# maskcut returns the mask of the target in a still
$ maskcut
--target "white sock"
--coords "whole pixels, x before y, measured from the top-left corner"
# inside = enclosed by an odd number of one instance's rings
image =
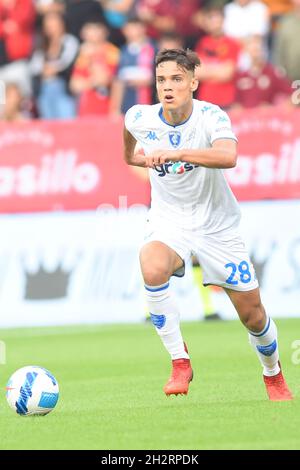
[[[151,286],[145,285],[146,292],[146,296],[152,322],[165,347],[170,354],[172,359],[189,358],[189,356],[184,349],[184,344],[180,329],[180,317],[178,309],[173,301],[169,288],[169,282],[159,286]]]
[[[278,347],[277,330],[276,326],[273,320],[269,317],[267,317],[267,321],[265,327],[262,331],[257,333],[255,332],[249,331],[249,340],[257,354],[262,365],[263,369],[263,374],[266,376],[274,376],[280,372],[280,368],[278,363],[279,357]]]

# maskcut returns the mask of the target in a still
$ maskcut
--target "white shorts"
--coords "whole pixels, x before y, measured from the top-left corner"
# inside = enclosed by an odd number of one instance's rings
[[[193,254],[197,257],[203,273],[203,286],[210,285],[210,284],[238,291],[249,291],[258,287],[258,283],[255,272],[244,243],[240,236],[236,231],[222,232],[211,235],[206,235],[199,231],[181,229],[171,223],[158,222],[158,219],[154,224],[148,220],[143,245],[153,241],[159,241],[165,244],[175,251],[182,259],[184,262]],[[180,277],[184,275],[184,266],[179,270],[173,274]]]

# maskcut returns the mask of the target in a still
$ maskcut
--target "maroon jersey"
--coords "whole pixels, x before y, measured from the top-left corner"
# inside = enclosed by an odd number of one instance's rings
[[[258,74],[250,70],[236,73],[236,102],[247,108],[255,107],[265,103],[272,104],[276,103],[276,99],[281,95],[287,96],[291,94],[291,85],[289,81],[279,70],[268,63],[266,63]]]

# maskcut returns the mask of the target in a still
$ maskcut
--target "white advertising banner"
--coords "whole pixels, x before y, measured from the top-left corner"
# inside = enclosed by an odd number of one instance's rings
[[[146,317],[143,282],[140,272],[138,258],[139,247],[142,241],[146,215],[146,208],[124,210],[111,209],[94,212],[70,212],[16,215],[0,215],[0,328],[19,326],[58,325],[76,323],[107,323],[144,321]],[[248,246],[261,287],[263,300],[268,312],[274,316],[300,316],[300,201],[245,202],[241,204],[243,215],[241,231]],[[221,289],[209,288],[201,289],[195,275],[195,270],[188,263],[185,277],[181,279],[172,278],[171,285],[180,306],[183,320],[199,320],[209,311],[218,312],[223,319],[236,318],[236,314],[227,297]]]

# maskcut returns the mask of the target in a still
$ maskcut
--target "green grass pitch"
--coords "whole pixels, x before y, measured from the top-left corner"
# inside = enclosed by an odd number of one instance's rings
[[[0,365],[0,449],[125,449],[129,450],[146,449],[300,449],[300,366],[292,363],[292,342],[300,337],[300,319],[277,320],[279,326],[281,358],[287,380],[295,396],[293,402],[268,402],[261,376],[261,368],[256,357],[249,344],[245,330],[238,321],[214,323],[196,322],[183,324],[182,329],[190,350],[194,371],[194,377],[188,397],[181,396],[168,398],[162,393],[162,388],[170,373],[170,361],[152,325],[117,325],[5,330],[0,331],[0,339],[6,343],[7,365]],[[19,367],[33,364],[48,368],[56,377],[60,386],[60,398],[55,410],[46,417],[22,417],[15,415],[6,402],[4,387],[10,375]]]

